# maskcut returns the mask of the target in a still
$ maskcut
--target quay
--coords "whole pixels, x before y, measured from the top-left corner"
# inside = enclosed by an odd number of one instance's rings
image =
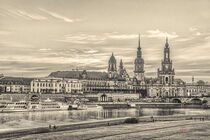
[[[102,106],[105,109],[110,108],[114,109],[121,108],[197,108],[208,109],[209,107],[209,105],[196,104],[192,104],[176,103],[153,103],[155,102],[150,103],[140,102],[130,102],[132,103],[124,102],[99,102],[95,104]]]
[[[126,117],[124,118],[107,119],[103,120],[97,120],[85,122],[73,123],[64,125],[60,125],[52,124],[54,125],[49,124],[49,126],[46,126],[37,128],[23,129],[8,131],[0,132],[0,138],[16,138],[21,137],[32,136],[32,134],[37,134],[41,135],[45,133],[52,133],[59,132],[66,133],[66,131],[72,132],[77,131],[81,131],[79,130],[83,129],[87,130],[86,128],[90,128],[88,130],[94,128],[102,127],[105,128],[107,127],[119,125],[118,127],[124,127],[128,125],[131,126],[131,124],[125,124],[127,119],[132,119],[128,117]],[[185,121],[196,121],[200,122],[203,121],[207,121],[209,124],[210,122],[210,115],[173,115],[169,116],[150,116],[134,118],[139,120],[138,121],[140,126],[146,123],[151,123],[152,121],[155,125],[156,122],[164,122]]]

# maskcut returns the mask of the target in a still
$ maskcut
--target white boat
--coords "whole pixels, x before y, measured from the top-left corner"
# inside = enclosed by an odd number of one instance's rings
[[[69,111],[70,110],[99,110],[103,109],[103,107],[95,104],[85,104],[87,105],[83,104],[74,104],[70,105]]]
[[[19,112],[26,111],[27,111],[27,102],[22,101],[18,102],[13,102],[9,101],[11,102],[6,102],[3,104],[5,105],[0,108],[0,112],[18,112],[21,111]]]
[[[58,110],[56,111],[63,110],[68,110],[69,106],[70,105],[64,104],[66,103],[55,102],[48,99],[47,100],[40,102],[29,102],[25,101],[15,102],[4,102],[0,103],[0,112],[17,112],[34,111],[49,111]]]
[[[44,111],[59,110],[68,110],[69,106],[70,105],[64,104],[66,103],[54,102],[49,99],[48,99],[46,100],[45,100],[41,102],[30,102],[28,106],[30,108],[27,108],[31,111]]]
[[[96,104],[87,104],[89,105],[85,105],[87,106],[87,110],[99,110],[103,109],[103,107]]]

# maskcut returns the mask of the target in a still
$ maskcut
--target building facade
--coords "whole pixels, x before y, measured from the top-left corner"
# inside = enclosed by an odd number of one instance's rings
[[[205,81],[200,80],[196,82],[194,82],[194,76],[192,79],[192,83],[188,83],[186,84],[186,88],[187,96],[210,96],[210,84],[203,82]]]
[[[14,77],[1,77],[0,80],[0,93],[29,93],[30,91],[30,83],[32,80],[32,78],[15,77]]]
[[[76,79],[71,79],[57,78],[53,78],[47,77],[49,78],[43,78],[35,79],[32,81],[31,82],[31,92],[34,93],[55,93],[62,93],[66,94],[73,93],[82,93],[82,85],[81,81],[80,81]]]

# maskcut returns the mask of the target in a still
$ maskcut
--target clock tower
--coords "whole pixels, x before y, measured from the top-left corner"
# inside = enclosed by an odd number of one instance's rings
[[[158,77],[160,81],[161,84],[166,85],[170,85],[174,84],[174,78],[175,74],[174,70],[172,66],[172,60],[170,58],[170,50],[168,40],[168,38],[166,38],[166,41],[164,51],[164,59],[162,61],[161,69],[162,70],[158,69]]]
[[[142,57],[142,53],[140,43],[140,36],[139,34],[139,38],[137,52],[137,56],[134,62],[134,66],[135,64],[134,69],[134,75],[136,79],[140,81],[144,81],[144,59]]]

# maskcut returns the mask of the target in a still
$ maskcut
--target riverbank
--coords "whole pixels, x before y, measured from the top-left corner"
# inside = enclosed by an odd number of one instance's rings
[[[53,132],[49,134],[47,133],[31,135],[23,136],[15,139],[23,140],[32,139],[30,140],[37,139],[42,139],[49,140],[53,139],[58,140],[70,140],[68,139],[75,140],[101,139],[106,140],[121,140],[126,139],[124,140],[130,139],[134,140],[147,139],[153,139],[176,140],[196,140],[200,139],[205,140],[209,140],[210,138],[210,121],[185,120],[181,120],[183,121],[175,121],[153,122],[133,124],[120,125],[110,126],[105,126],[94,128],[74,130],[67,131]]]
[[[92,104],[96,104],[101,106],[106,109],[110,109],[125,108],[177,108],[175,109],[180,108],[188,108],[205,109],[209,109],[209,106],[204,104],[193,104],[187,103],[189,104],[185,103],[186,104],[182,103],[153,103],[137,102],[130,102],[132,103],[124,102],[97,102],[99,103],[94,103]]]
[[[128,117],[124,118],[108,119],[103,120],[99,120],[84,122],[67,124],[65,125],[56,125],[56,123],[54,128],[54,124],[49,124],[51,125],[49,128],[49,126],[34,128],[26,129],[22,129],[10,131],[0,132],[0,138],[14,138],[21,137],[33,134],[52,133],[63,131],[66,131],[62,133],[64,133],[67,131],[73,131],[88,128],[90,129],[100,127],[104,127],[104,128],[117,125],[121,126],[126,126],[125,124],[125,120],[129,118]],[[151,117],[151,116],[142,117],[138,117],[139,123],[140,124],[155,122],[159,122],[164,121],[164,122],[173,121],[184,121],[188,120],[192,121],[200,121],[198,122],[205,121],[209,121],[210,119],[210,115],[175,115],[171,116],[155,116]]]

